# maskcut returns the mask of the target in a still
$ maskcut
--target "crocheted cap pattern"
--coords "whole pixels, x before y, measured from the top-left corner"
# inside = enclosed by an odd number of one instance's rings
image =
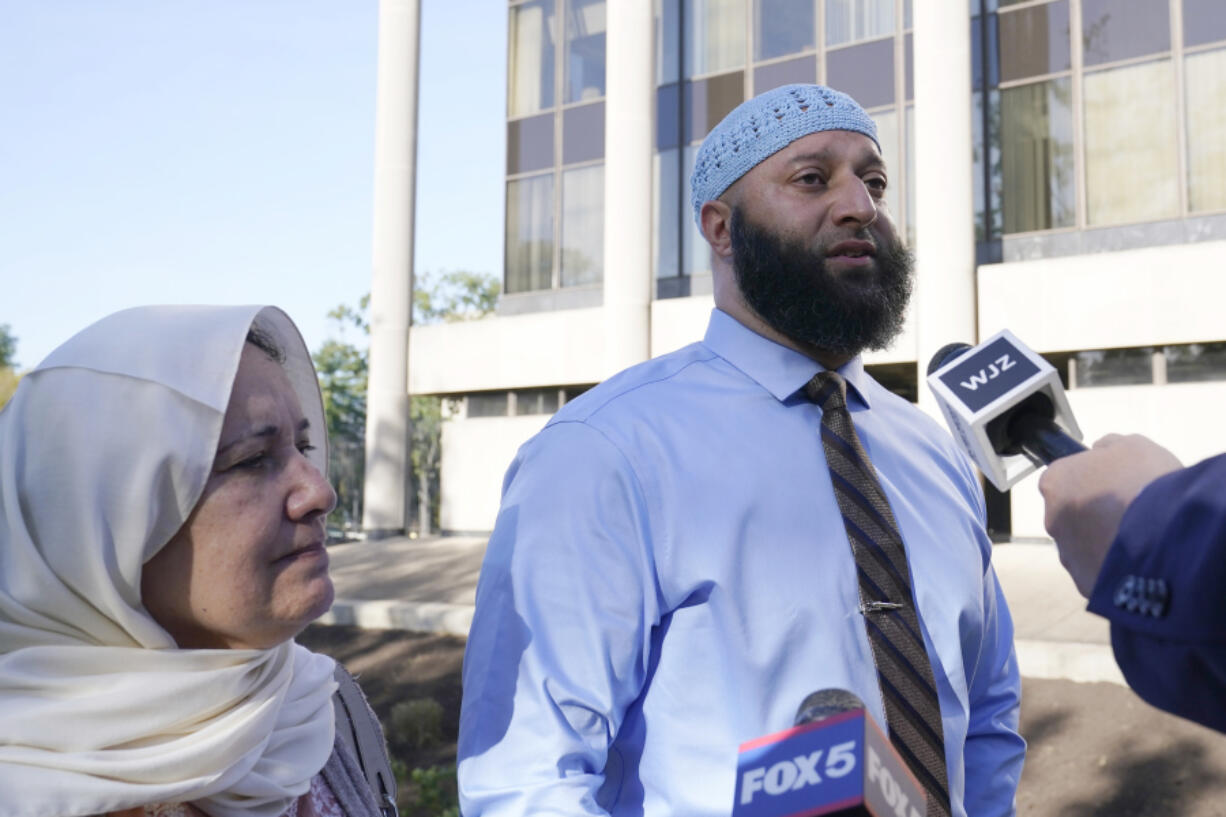
[[[809,84],[790,84],[773,89],[741,103],[711,130],[699,149],[691,179],[691,201],[695,222],[700,225],[700,210],[705,202],[715,199],[753,167],[797,139],[819,131],[842,130],[862,133],[878,144],[875,123],[857,102],[846,94],[824,86]]]

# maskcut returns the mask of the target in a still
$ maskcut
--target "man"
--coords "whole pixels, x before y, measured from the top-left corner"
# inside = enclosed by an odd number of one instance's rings
[[[1185,469],[1173,454],[1142,435],[1109,435],[1095,443],[1091,450],[1051,463],[1038,484],[1046,503],[1045,525],[1059,547],[1060,557],[1082,594],[1089,599],[1089,610],[1110,620],[1114,655],[1129,684],[1146,702],[1226,733],[1226,552],[1226,454]]]
[[[501,511],[486,554],[465,661],[459,759],[461,805],[465,815],[728,815],[732,810],[739,743],[791,726],[798,704],[815,689],[838,688],[857,693],[877,722],[928,744],[900,747],[923,765],[936,814],[1011,815],[1025,745],[1016,732],[1019,686],[1009,615],[990,565],[982,496],[967,462],[937,424],[866,375],[858,352],[886,346],[899,330],[910,288],[910,261],[885,208],[887,177],[872,121],[852,98],[821,86],[794,84],[742,103],[710,133],[699,152],[691,186],[695,217],[711,247],[715,305],[705,340],[622,372],[564,407],[519,453],[506,475]],[[849,413],[840,406],[835,369],[845,380],[855,432],[826,428]],[[853,468],[861,442],[877,472],[870,486]],[[864,498],[884,490],[889,509]],[[928,698],[914,707],[899,690]]]

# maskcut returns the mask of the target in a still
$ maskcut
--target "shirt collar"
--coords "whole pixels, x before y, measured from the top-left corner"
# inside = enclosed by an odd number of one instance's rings
[[[753,331],[722,310],[715,308],[712,312],[703,343],[718,355],[771,393],[777,400],[784,402],[802,389],[814,375],[825,369],[819,363],[796,351],[781,345]],[[857,355],[836,370],[848,382],[849,402],[857,401],[867,408],[871,407],[866,388],[868,379],[861,356]]]

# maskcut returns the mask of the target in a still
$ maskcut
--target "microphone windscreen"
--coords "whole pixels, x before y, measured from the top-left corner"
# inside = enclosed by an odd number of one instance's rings
[[[926,374],[931,375],[940,368],[948,361],[960,355],[973,347],[969,344],[960,342],[955,342],[947,344],[939,349],[932,357],[928,366]]]
[[[832,688],[818,691],[811,694],[804,699],[799,707],[793,725],[798,726],[823,720],[833,715],[851,710],[864,708],[864,703],[858,696],[851,692],[843,689]]]

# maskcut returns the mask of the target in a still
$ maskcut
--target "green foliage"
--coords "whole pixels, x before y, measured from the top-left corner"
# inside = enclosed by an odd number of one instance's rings
[[[389,738],[393,743],[409,745],[416,749],[426,749],[441,743],[444,712],[442,705],[433,698],[418,698],[395,704],[390,711],[391,731]]]
[[[0,367],[0,408],[4,407],[15,392],[21,376],[9,368]]]
[[[0,324],[0,369],[16,369],[18,364],[15,359],[17,339],[12,333],[8,324]]]
[[[352,529],[361,525],[365,453],[366,397],[368,381],[368,349],[350,342],[346,334],[356,331],[364,341],[370,334],[370,294],[364,295],[355,306],[341,304],[327,314],[336,326],[337,336],[326,340],[313,355],[323,396],[331,453],[329,476],[338,495],[337,508],[329,518],[330,526]],[[462,271],[454,271],[419,275],[414,293],[413,320],[418,324],[474,319],[491,313],[495,307],[500,288],[498,280],[492,276]],[[438,513],[438,488],[443,412],[440,397],[415,395],[410,400],[411,446],[410,450],[411,476],[415,486],[417,529],[424,535],[434,531]]]
[[[419,325],[468,320],[482,317],[494,311],[500,291],[500,282],[492,276],[460,270],[437,273],[423,273],[418,276],[413,296],[413,323]]]
[[[414,768],[409,774],[406,789],[406,797],[401,798],[402,814],[406,817],[459,817],[458,797],[456,779],[456,771],[454,766],[436,765],[424,768]]]

